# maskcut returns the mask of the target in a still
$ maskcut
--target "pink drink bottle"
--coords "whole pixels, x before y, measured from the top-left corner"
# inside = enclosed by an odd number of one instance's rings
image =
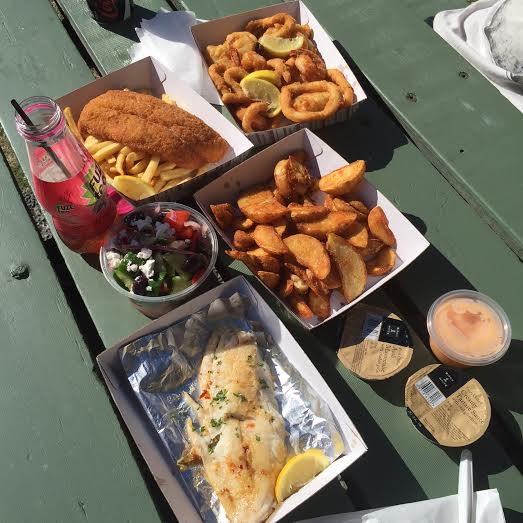
[[[22,101],[21,106],[35,126],[30,126],[23,121],[20,116],[16,114],[16,124],[18,132],[25,140],[32,173],[34,190],[39,203],[52,217],[54,225],[61,239],[70,249],[80,253],[98,252],[103,242],[105,234],[114,221],[116,211],[114,201],[107,195],[105,176],[102,170],[87,150],[75,137],[67,126],[61,109],[54,101],[46,97],[33,97]],[[51,149],[62,164],[58,165],[46,149]]]

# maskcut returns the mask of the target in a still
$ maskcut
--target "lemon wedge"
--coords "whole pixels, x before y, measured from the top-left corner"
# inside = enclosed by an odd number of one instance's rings
[[[240,83],[240,85],[247,96],[253,100],[260,100],[268,103],[267,117],[273,118],[281,112],[280,97],[280,91],[274,84],[266,80],[257,78],[253,78],[249,79],[247,75]]]
[[[265,80],[271,83],[277,87],[281,87],[281,79],[279,74],[272,70],[257,70],[247,75],[243,80],[248,82],[252,79],[258,79]]]
[[[114,177],[112,184],[114,188],[128,197],[134,200],[138,200],[152,196],[156,194],[152,186],[133,176],[122,175]]]
[[[271,56],[284,58],[289,56],[290,52],[302,48],[304,44],[304,34],[298,33],[296,37],[290,38],[285,38],[268,35],[263,35],[258,42]]]
[[[280,503],[310,481],[330,464],[329,458],[320,449],[310,449],[295,456],[288,461],[279,474],[275,486],[275,495],[278,502]]]

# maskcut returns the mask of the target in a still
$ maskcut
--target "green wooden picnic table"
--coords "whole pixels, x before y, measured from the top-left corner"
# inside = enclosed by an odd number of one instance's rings
[[[347,492],[336,481],[293,514],[287,521],[318,515],[425,499],[456,493],[458,451],[436,447],[419,435],[409,422],[403,407],[403,386],[409,373],[434,360],[426,347],[425,315],[432,301],[446,290],[463,287],[480,289],[501,303],[512,320],[514,340],[507,356],[494,366],[471,371],[484,385],[491,396],[495,414],[490,432],[474,446],[476,489],[499,488],[508,522],[523,521],[522,439],[523,413],[522,358],[523,320],[518,302],[523,290],[520,255],[521,219],[514,211],[521,182],[515,176],[518,157],[512,137],[521,135],[520,124],[507,101],[430,30],[426,20],[443,8],[465,6],[462,0],[402,1],[324,0],[307,4],[358,67],[369,97],[350,122],[322,130],[319,135],[349,160],[367,159],[370,181],[386,194],[426,236],[433,245],[409,268],[366,301],[394,310],[409,323],[415,340],[415,356],[410,366],[394,379],[378,384],[365,383],[346,371],[337,360],[335,351],[342,320],[333,321],[309,334],[280,314],[337,395],[369,446],[369,452],[344,474]],[[0,251],[3,304],[1,318],[5,359],[0,372],[0,407],[3,420],[1,521],[173,521],[173,516],[125,428],[111,409],[110,400],[92,369],[95,355],[147,322],[126,299],[114,292],[91,261],[67,250],[59,240],[41,243],[5,164],[0,161]],[[64,21],[46,0],[5,0],[0,7],[0,87],[0,122],[26,175],[30,174],[24,147],[16,132],[8,100],[42,93],[56,98],[92,80],[94,68],[104,75],[129,63],[128,49],[136,38],[131,24],[114,31],[99,26],[88,16],[85,0],[59,0]],[[212,18],[265,5],[261,0],[178,1],[136,0],[138,18],[152,17],[159,8],[193,9],[199,18]],[[218,269],[224,278],[246,269],[238,264],[228,264],[222,259]],[[11,266],[29,265],[28,277],[20,280],[11,277]],[[497,183],[494,187],[483,173],[495,171]],[[467,84],[456,73],[467,71]],[[404,97],[415,92],[418,102]],[[464,100],[475,111],[464,111]],[[494,166],[493,157],[504,163]]]

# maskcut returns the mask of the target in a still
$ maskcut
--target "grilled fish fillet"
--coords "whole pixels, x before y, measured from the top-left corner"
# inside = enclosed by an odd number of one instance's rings
[[[199,376],[200,394],[199,403],[187,395],[186,399],[198,419],[199,427],[194,427],[190,418],[187,425],[187,432],[191,445],[180,464],[202,463],[206,478],[218,497],[231,523],[258,523],[266,520],[274,508],[275,502],[274,490],[277,477],[287,458],[285,423],[277,407],[270,368],[260,358],[254,337],[250,333],[228,329],[213,332],[202,360]]]
[[[110,90],[105,93],[89,101],[82,110],[78,123],[80,131],[83,135],[92,135],[101,140],[112,140],[127,146],[133,150],[151,155],[159,155],[162,160],[173,162],[179,167],[197,169],[208,163],[218,162],[227,152],[229,145],[220,135],[197,117],[174,105],[168,104],[153,96],[130,91]]]

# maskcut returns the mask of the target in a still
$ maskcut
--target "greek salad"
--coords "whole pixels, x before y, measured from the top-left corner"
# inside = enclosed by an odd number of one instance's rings
[[[208,228],[192,219],[189,210],[160,210],[159,206],[151,211],[138,211],[130,213],[124,218],[123,227],[114,237],[106,253],[107,264],[115,281],[123,288],[133,294],[154,297],[176,294],[198,282],[205,272],[211,258],[211,245]]]

